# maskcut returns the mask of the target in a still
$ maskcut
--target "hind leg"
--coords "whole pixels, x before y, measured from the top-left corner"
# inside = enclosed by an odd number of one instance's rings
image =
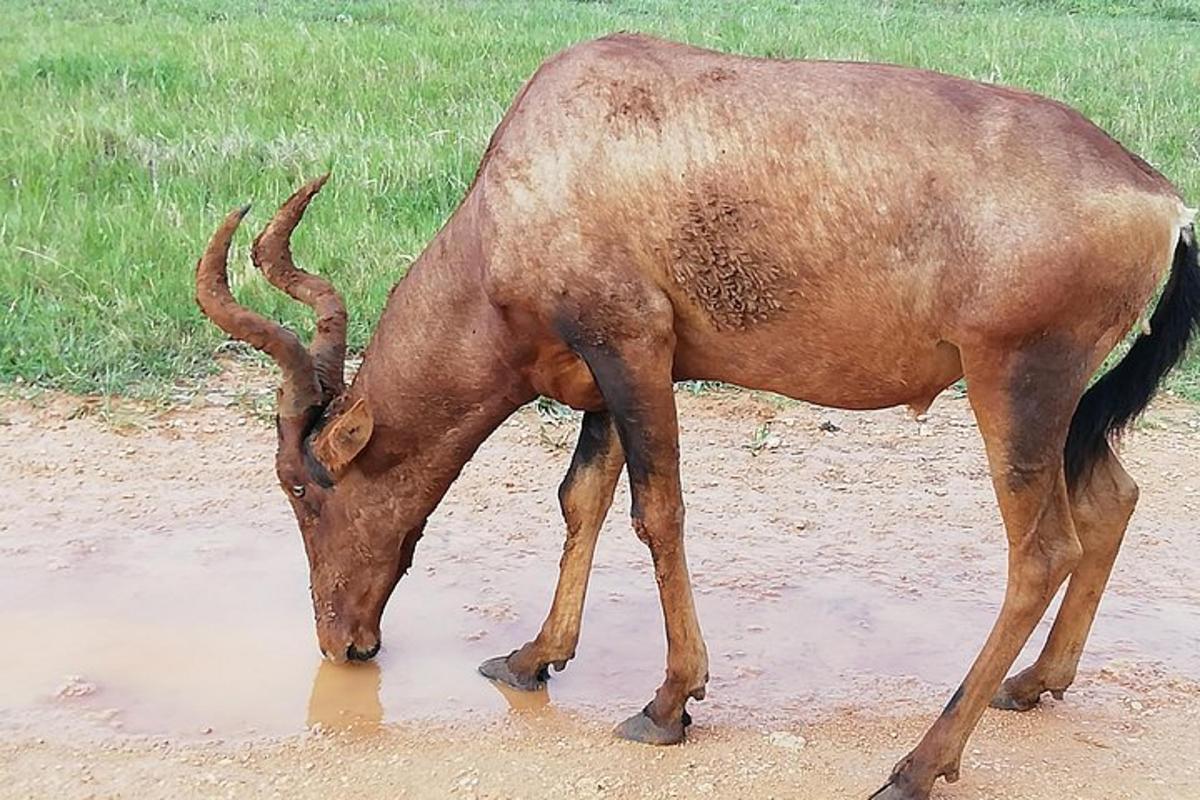
[[[559,488],[559,500],[567,530],[559,576],[551,609],[537,637],[509,655],[489,659],[478,668],[484,676],[522,690],[536,690],[545,682],[550,663],[560,672],[574,655],[578,640],[586,591],[599,532],[610,507],[624,461],[623,452],[610,413],[587,412],[584,417],[577,446],[568,472]]]
[[[1006,674],[1063,581],[1079,561],[1081,550],[1071,513],[1063,466],[1063,448],[1069,423],[1085,381],[1081,367],[1075,375],[1072,366],[1087,363],[1068,343],[1043,341],[1019,350],[984,348],[963,351],[969,397],[985,442],[989,466],[1009,545],[1007,586],[998,619],[962,684],[914,750],[897,764],[886,785],[873,796],[890,800],[925,800],[938,776],[957,781],[962,749]]]
[[[991,702],[992,707],[1008,710],[1026,710],[1035,707],[1043,693],[1050,692],[1059,698],[1074,680],[1079,661],[1101,598],[1138,497],[1138,486],[1125,471],[1114,453],[1110,449],[1106,455],[1071,493],[1071,512],[1083,550],[1082,558],[1072,574],[1060,609],[1043,650],[1033,665],[1007,679]]]

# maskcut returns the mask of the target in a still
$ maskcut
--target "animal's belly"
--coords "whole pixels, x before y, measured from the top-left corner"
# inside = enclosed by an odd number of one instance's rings
[[[719,380],[742,386],[776,392],[796,399],[832,407],[863,410],[910,404],[918,413],[924,411],[939,393],[963,375],[958,348],[950,343],[929,338],[830,336],[816,332],[763,330],[755,335],[731,337],[685,337],[676,356],[677,379]]]
[[[740,336],[711,338],[699,344],[688,337],[681,337],[675,360],[675,379],[717,380],[749,388],[776,392],[800,400],[832,407],[862,409],[907,405],[922,413],[939,393],[963,375],[958,349],[948,342],[907,342],[833,341],[786,337],[751,337],[760,341],[739,341]],[[604,400],[585,362],[565,348],[543,353],[529,375],[536,391],[580,410],[603,410]]]

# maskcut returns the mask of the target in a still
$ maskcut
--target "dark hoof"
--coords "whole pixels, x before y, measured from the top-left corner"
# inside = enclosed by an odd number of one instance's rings
[[[511,670],[509,666],[509,660],[513,654],[507,656],[494,657],[483,662],[477,670],[484,676],[492,680],[518,690],[534,692],[543,689],[549,676],[546,666],[541,667],[531,675],[522,675]]]
[[[1039,704],[1040,694],[1031,697],[1014,695],[1007,692],[1002,688],[990,702],[990,707],[999,710],[1023,712],[1031,710]]]
[[[1070,680],[1056,680],[1050,687],[1039,673],[1035,665],[1007,678],[1003,683],[990,703],[991,707],[1002,710],[1015,711],[1028,711],[1039,705],[1040,699],[1044,694],[1049,693],[1057,700],[1062,700]],[[1062,688],[1050,688],[1055,685],[1061,685]]]
[[[959,781],[959,763],[957,759],[932,772],[921,768],[914,753],[910,753],[898,762],[884,785],[870,796],[869,800],[928,800],[933,786],[939,776],[944,778],[948,784]]]
[[[929,792],[921,792],[901,780],[893,779],[870,796],[867,800],[927,800]]]
[[[1023,712],[1028,711],[1038,706],[1042,695],[1048,692],[1057,700],[1063,700],[1064,690],[1047,689],[1038,684],[1019,680],[1020,676],[1015,676],[1004,682],[996,694],[990,702],[990,707],[1001,710]]]
[[[629,718],[617,726],[614,732],[617,737],[630,741],[655,745],[668,745],[680,743],[684,738],[686,728],[692,721],[686,710],[682,713],[681,720],[662,727],[652,720],[647,711],[643,711]]]

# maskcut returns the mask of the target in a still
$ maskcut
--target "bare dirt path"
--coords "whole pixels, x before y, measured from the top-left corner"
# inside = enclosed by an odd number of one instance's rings
[[[389,606],[379,664],[341,668],[321,664],[314,645],[302,547],[272,472],[271,426],[232,401],[267,391],[262,375],[226,377],[195,407],[159,412],[128,405],[114,409],[68,397],[0,401],[0,641],[0,797],[323,797],[347,790],[360,797],[866,797],[914,742],[957,684],[984,638],[1002,594],[1005,549],[977,435],[964,399],[944,396],[922,426],[897,410],[852,415],[734,393],[680,396],[690,555],[712,664],[709,700],[692,706],[696,722],[684,747],[652,749],[611,740],[609,727],[647,701],[662,674],[663,634],[649,558],[628,529],[624,489],[601,539],[578,658],[539,696],[504,695],[473,672],[476,663],[517,646],[536,632],[552,592],[561,535],[554,490],[568,462],[576,426],[551,424],[523,409],[483,447],[430,523],[415,565]],[[952,798],[1188,798],[1200,795],[1200,411],[1169,401],[1157,406],[1126,447],[1127,463],[1144,490],[1076,686],[1065,699],[1024,715],[989,712],[968,747],[961,783],[934,792]],[[1027,661],[1046,634],[1044,623],[1022,659]]]

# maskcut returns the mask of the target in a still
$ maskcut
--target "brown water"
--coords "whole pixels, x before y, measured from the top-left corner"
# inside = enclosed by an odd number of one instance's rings
[[[264,430],[225,430],[207,417],[120,437],[91,421],[48,422],[45,413],[18,412],[0,463],[5,498],[0,524],[0,723],[36,728],[222,738],[290,733],[313,727],[368,730],[387,721],[583,711],[617,719],[645,704],[662,675],[664,650],[661,616],[647,554],[627,529],[622,494],[601,540],[577,658],[538,695],[501,690],[476,674],[478,662],[518,646],[536,632],[553,592],[560,536],[553,491],[570,452],[546,443],[571,432],[540,428],[535,416],[523,415],[487,444],[431,523],[412,574],[402,581],[383,620],[384,649],[373,664],[337,666],[321,662],[315,643],[300,539],[269,472],[271,440]],[[920,436],[896,414],[838,418],[846,430],[834,437],[817,432],[802,409],[780,423],[785,445],[756,457],[742,446],[763,412],[738,406],[685,423],[685,475],[689,484],[689,551],[711,663],[710,699],[693,709],[707,721],[753,724],[777,717],[809,718],[841,707],[890,710],[946,693],[958,683],[986,634],[1002,592],[1003,542],[968,418],[952,405],[941,438]],[[1197,478],[1172,479],[1184,502],[1144,506],[1101,613],[1084,665],[1090,672],[1115,662],[1152,662],[1168,674],[1200,679],[1200,572],[1192,530]],[[1180,454],[1150,447],[1142,456],[1172,474]]]

